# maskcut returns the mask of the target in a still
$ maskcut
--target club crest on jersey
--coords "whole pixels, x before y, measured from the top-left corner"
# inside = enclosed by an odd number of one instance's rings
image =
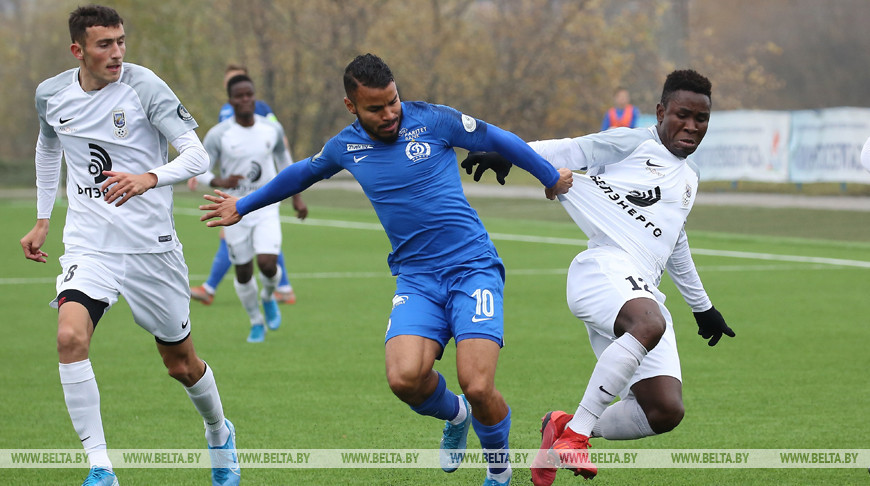
[[[120,138],[125,138],[128,134],[128,130],[126,124],[126,119],[125,114],[123,109],[117,109],[112,112],[112,120],[114,128],[113,132],[115,137]]]
[[[475,131],[476,127],[476,120],[468,115],[462,114],[461,118],[464,129],[469,133]]]
[[[428,158],[431,152],[430,146],[427,142],[409,142],[406,146],[405,152],[407,157],[413,162],[418,162],[427,158]]]
[[[194,120],[192,116],[184,106],[180,103],[179,104],[176,111],[177,111],[177,116],[184,121],[189,121]]]
[[[692,188],[690,184],[686,182],[686,184],[682,200],[682,205],[684,208],[689,206],[691,202],[692,198]]]

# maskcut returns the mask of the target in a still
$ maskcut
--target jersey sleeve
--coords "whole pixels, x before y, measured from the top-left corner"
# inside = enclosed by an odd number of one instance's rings
[[[284,169],[288,166],[293,163],[289,148],[285,143],[285,133],[282,125],[278,121],[267,118],[268,121],[275,127],[276,133],[276,139],[272,154],[275,161],[278,172]]]
[[[202,174],[196,176],[197,182],[206,186],[210,186],[211,182],[216,176],[214,172],[216,164],[220,160],[221,156],[220,137],[224,130],[222,124],[218,124],[210,129],[203,140],[203,146],[208,156],[209,162],[208,169]]]
[[[203,145],[209,157],[209,166],[208,170],[211,171],[214,169],[215,165],[221,158],[221,146],[220,142],[221,136],[225,131],[225,125],[219,124],[209,130],[206,135],[203,141]]]
[[[340,163],[341,149],[341,144],[335,136],[327,142],[327,143],[318,153],[309,158],[308,164],[312,173],[323,179],[328,179],[343,169]]]
[[[164,136],[168,140],[174,140],[187,131],[197,129],[198,125],[193,117],[181,103],[177,97],[167,84],[149,69],[139,66],[135,66],[135,75],[126,80],[139,96],[149,120]]]
[[[703,286],[692,258],[685,229],[682,228],[674,249],[666,265],[669,275],[686,302],[691,308],[693,312],[702,312],[711,309],[712,304]]]
[[[44,137],[51,138],[58,138],[57,134],[52,126],[48,123],[46,119],[47,103],[49,98],[55,94],[59,87],[58,81],[60,76],[44,81],[37,86],[35,98],[35,102],[40,128],[40,132]]]
[[[260,188],[240,199],[236,203],[236,210],[242,216],[258,209],[280,201],[299,193],[323,178],[311,170],[310,159],[304,159],[298,163],[292,164],[287,169],[280,172],[276,177]]]
[[[453,108],[441,105],[429,105],[439,119],[438,126],[445,129],[446,140],[450,145],[467,149],[471,151],[496,151],[516,165],[535,176],[545,187],[551,187],[559,181],[559,175],[555,168],[528,146],[524,141],[514,134],[498,127],[464,114]]]
[[[62,157],[62,148],[59,138],[46,136],[44,132],[40,131],[37,141],[35,159],[37,195],[37,219],[50,219],[59,183]]]
[[[561,139],[529,142],[530,147],[556,168],[567,168],[571,170],[587,170],[588,164],[585,154],[575,141],[575,139]]]
[[[580,147],[586,160],[586,169],[589,170],[622,161],[644,142],[655,138],[651,132],[655,128],[643,128],[633,129],[621,127],[572,139]]]

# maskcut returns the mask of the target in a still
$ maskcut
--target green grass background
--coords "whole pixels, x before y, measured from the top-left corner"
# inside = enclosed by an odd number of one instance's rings
[[[667,277],[662,285],[675,321],[683,369],[686,418],[674,432],[634,442],[592,441],[597,448],[736,449],[863,449],[869,445],[870,365],[867,287],[870,282],[870,268],[696,254],[695,260],[710,296],[737,334],[711,349],[697,334],[692,314]],[[382,231],[321,226],[309,223],[284,225],[286,263],[299,299],[295,306],[282,306],[285,324],[259,345],[246,344],[248,322],[229,281],[222,283],[213,306],[192,305],[193,336],[198,352],[214,370],[227,416],[235,422],[240,449],[429,449],[437,447],[442,423],[415,414],[391,394],[384,377],[383,338],[395,283],[386,266],[389,243]],[[513,409],[512,448],[537,449],[541,415],[552,408],[574,411],[595,361],[584,328],[565,305],[565,274],[580,245],[520,242],[497,237],[501,234],[584,239],[558,204],[542,200],[473,199],[506,264],[506,345],[500,357],[497,385]],[[33,226],[35,200],[0,199],[0,215],[6,227],[0,246],[0,361],[3,367],[0,390],[0,449],[76,449],[80,446],[65,409],[58,377],[55,344],[56,312],[46,305],[54,295],[54,278],[59,272],[63,207],[56,208],[47,249],[50,263],[38,264],[24,260],[17,240]],[[110,449],[203,449],[202,424],[180,385],[166,375],[150,335],[134,325],[123,299],[101,321],[90,351],[102,398],[102,413]],[[696,206],[688,224],[692,248],[870,261],[870,213]],[[594,484],[868,484],[867,469],[602,469]],[[450,475],[435,469],[248,469],[243,471],[244,485],[354,485],[481,484],[483,469],[462,469]],[[176,222],[194,285],[206,278],[217,243],[217,231],[198,222],[198,197],[179,189],[176,199]],[[377,223],[368,201],[359,193],[330,189],[327,180],[303,194],[314,219]],[[209,484],[208,469],[122,469],[117,470],[122,486]],[[29,485],[80,484],[85,469],[0,469],[0,484]],[[436,366],[457,392],[453,343]],[[529,470],[515,470],[513,484],[529,484]],[[580,480],[561,470],[555,484],[573,484]],[[472,435],[468,447],[480,447]]]

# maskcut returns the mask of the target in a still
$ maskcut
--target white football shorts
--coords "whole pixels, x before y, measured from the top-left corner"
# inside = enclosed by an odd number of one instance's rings
[[[119,295],[123,295],[132,312],[134,322],[164,343],[175,343],[184,340],[191,331],[189,316],[190,293],[187,268],[180,243],[174,250],[160,253],[129,254],[107,253],[80,247],[68,247],[65,254],[59,258],[63,272],[57,277],[56,286],[57,294],[70,289],[78,290],[95,300],[107,303],[109,308],[118,301]],[[57,296],[49,305],[57,308]]]
[[[572,313],[585,323],[593,350],[597,358],[616,338],[613,328],[618,313],[627,301],[637,298],[648,298],[657,301],[660,310],[666,321],[666,330],[658,344],[646,355],[625,389],[618,394],[622,398],[626,397],[632,385],[641,380],[657,376],[672,376],[681,381],[681,370],[672,318],[664,304],[666,297],[654,286],[652,278],[645,278],[624,251],[613,247],[598,247],[579,253],[569,267],[567,285],[567,300]]]
[[[238,223],[224,228],[224,234],[231,262],[235,265],[245,264],[252,261],[255,255],[264,254],[279,255],[282,242],[282,235],[278,205],[276,204],[259,209],[244,216]]]

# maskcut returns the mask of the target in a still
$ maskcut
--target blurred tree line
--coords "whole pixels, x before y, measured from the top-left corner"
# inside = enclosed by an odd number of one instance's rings
[[[327,139],[354,119],[343,106],[342,76],[345,65],[359,53],[374,52],[392,66],[402,99],[446,104],[513,131],[527,140],[574,136],[596,131],[617,85],[630,88],[633,102],[645,113],[653,113],[665,75],[675,68],[691,67],[712,78],[714,109],[759,108],[786,85],[761,61],[781,55],[782,47],[760,35],[755,42],[744,33],[741,42],[723,46],[717,15],[711,15],[709,5],[734,2],[742,8],[759,2],[736,0],[709,2],[702,0],[372,0],[186,0],[181,2],[118,0],[107,3],[122,13],[128,40],[125,60],[146,66],[165,79],[200,124],[200,138],[215,124],[219,107],[227,99],[221,83],[227,62],[247,64],[261,98],[270,104],[284,126],[296,160],[315,153]],[[32,157],[38,126],[32,98],[38,82],[78,64],[69,52],[68,13],[83,2],[61,0],[0,0],[0,81],[5,90],[0,108],[0,171],[3,181],[29,185],[33,180]],[[769,0],[760,4],[792,4],[810,0]],[[769,18],[776,15],[776,8],[764,8]],[[741,23],[733,10],[727,8],[734,23]]]

